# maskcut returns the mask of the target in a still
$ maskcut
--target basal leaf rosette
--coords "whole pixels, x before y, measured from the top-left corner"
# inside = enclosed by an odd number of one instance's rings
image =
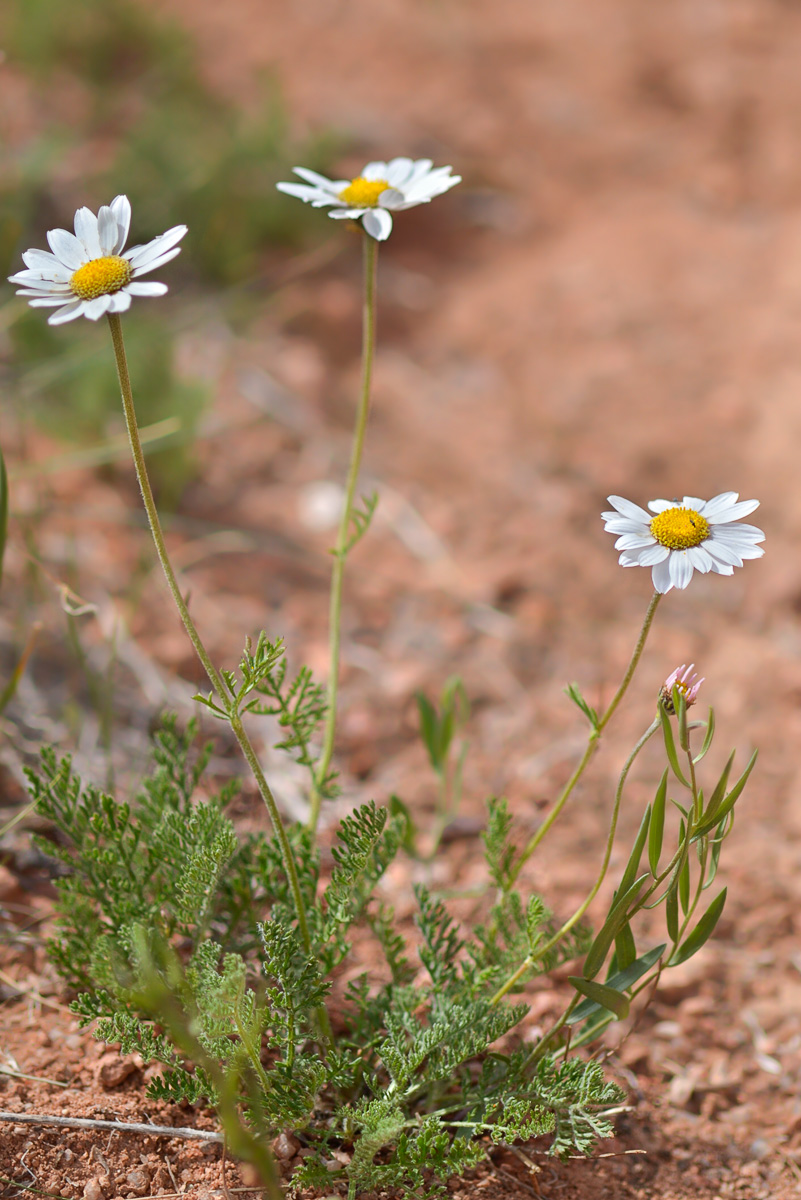
[[[627,499],[614,495],[607,497],[615,511],[602,513],[606,531],[619,535],[614,547],[621,552],[619,562],[624,567],[651,567],[654,590],[665,594],[674,587],[681,589],[688,587],[694,572],[732,575],[735,567],[742,567],[745,560],[761,557],[765,551],[757,544],[764,540],[764,532],[755,526],[740,523],[740,518],[748,515],[760,505],[758,500],[739,501],[739,493],[724,492],[707,501],[691,496],[684,496],[682,502],[659,499],[648,502],[649,512]]]
[[[145,244],[124,249],[131,223],[131,206],[127,196],[119,195],[107,206],[102,206],[96,216],[88,207],[79,208],[74,217],[74,234],[62,229],[51,230],[46,236],[52,252],[29,248],[22,256],[27,269],[10,276],[10,282],[21,285],[17,295],[25,296],[32,307],[57,307],[47,321],[55,326],[82,316],[95,321],[105,314],[122,313],[129,308],[133,297],[160,296],[168,291],[166,284],[154,281],[140,282],[140,277],[164,265],[180,252],[179,242],[187,232],[185,224],[174,227]]]
[[[425,203],[461,182],[461,177],[451,175],[451,166],[434,168],[432,160],[397,157],[388,162],[374,161],[367,163],[358,176],[349,180],[331,180],[307,168],[297,167],[292,169],[305,183],[283,182],[276,184],[278,190],[300,199],[316,208],[330,207],[329,216],[336,219],[361,219],[365,232],[378,241],[387,240],[392,230],[394,213]]]

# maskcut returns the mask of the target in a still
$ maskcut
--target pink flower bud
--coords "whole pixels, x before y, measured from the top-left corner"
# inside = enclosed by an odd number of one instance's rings
[[[683,664],[669,675],[660,689],[660,699],[668,713],[673,714],[675,710],[673,700],[673,690],[676,686],[684,697],[688,708],[695,703],[701,685],[704,681],[704,677],[699,679],[693,671],[694,663],[688,666]]]

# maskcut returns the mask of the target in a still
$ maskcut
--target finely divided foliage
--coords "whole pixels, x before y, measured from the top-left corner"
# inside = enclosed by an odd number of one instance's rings
[[[194,726],[182,733],[170,718],[155,737],[153,768],[133,806],[80,783],[67,760],[47,749],[29,782],[40,811],[58,831],[58,840],[40,843],[63,864],[59,881],[59,931],[49,950],[61,973],[79,993],[72,1007],[102,1038],[163,1067],[148,1086],[153,1098],[221,1104],[221,1087],[238,1091],[243,1117],[267,1136],[292,1128],[311,1152],[292,1177],[295,1188],[344,1175],[352,1198],[363,1189],[396,1188],[436,1195],[449,1175],[474,1167],[492,1144],[546,1137],[552,1154],[589,1153],[598,1138],[612,1136],[611,1114],[624,1096],[598,1063],[569,1051],[596,1038],[664,968],[695,953],[711,935],[723,905],[723,893],[693,925],[698,899],[712,883],[732,811],[752,765],[730,786],[731,763],[705,796],[679,764],[691,745],[684,693],[675,684],[671,701],[678,723],[678,745],[663,700],[659,709],[669,764],[624,869],[607,917],[593,935],[580,921],[564,929],[537,894],[525,899],[515,887],[520,853],[506,801],[491,799],[484,841],[488,882],[495,894],[485,922],[468,929],[457,922],[441,897],[418,885],[415,938],[376,894],[382,875],[403,846],[404,818],[368,803],[342,820],[326,887],[320,888],[320,853],[302,827],[290,829],[308,907],[312,953],[302,945],[276,839],[260,834],[239,840],[223,810],[233,791],[198,801],[194,797],[209,751],[193,752]],[[515,1033],[528,1007],[505,999],[557,965],[585,957],[564,1015],[539,1042],[525,1043]],[[378,979],[362,974],[337,994],[336,970],[349,958],[356,929],[371,930],[386,964]],[[631,922],[639,910],[665,902],[669,941],[638,953]],[[669,770],[689,794],[673,851],[665,855],[667,781]],[[174,1018],[153,997],[168,994],[197,1039],[190,1057],[168,1031]],[[319,1013],[328,1002],[341,1024],[334,1045],[321,1033]],[[689,891],[692,845],[699,865],[694,896]],[[691,758],[698,767],[712,742],[709,735]],[[646,843],[651,869],[639,872]]]

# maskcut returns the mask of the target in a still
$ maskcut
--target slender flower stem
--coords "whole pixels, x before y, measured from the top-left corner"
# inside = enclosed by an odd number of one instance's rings
[[[660,593],[655,592],[650,601],[634,650],[622,681],[606,710],[590,733],[587,746],[581,759],[551,811],[524,848],[514,870],[510,882],[510,887],[518,877],[523,866],[558,818],[564,806],[584,772],[597,747],[602,732],[610,720],[624,696],[632,679],[642,654],[657,606],[662,597]]]
[[[582,918],[600,889],[609,866],[623,793],[627,777],[638,754],[661,725],[658,716],[637,742],[628,757],[621,772],[616,791],[613,809],[604,858],[597,878],[586,898],[574,913],[548,941],[533,949],[521,965],[495,994],[489,1002],[493,1005],[499,1002],[526,973],[531,966],[543,959]]]
[[[170,591],[190,639],[214,689],[224,707],[233,732],[253,773],[280,844],[283,862],[293,896],[299,928],[305,949],[311,954],[312,944],[294,856],[276,802],[239,715],[231,700],[231,694],[206,650],[188,609],[169,558],[140,440],[119,314],[107,314],[114,350],[127,429],[135,468],[155,547]]]
[[[662,598],[662,593],[654,592],[648,607],[639,636],[623,679],[616,693],[599,722],[598,727],[601,732],[608,723],[626,692],[635,672],[644,648],[658,604]]]
[[[334,751],[341,645],[341,612],[345,564],[351,540],[351,522],[369,411],[375,342],[377,241],[364,233],[363,277],[364,281],[362,343],[362,367],[361,388],[346,486],[345,502],[341,516],[334,556],[330,597],[329,624],[329,646],[330,654],[326,720],[322,752],[312,790],[309,826],[312,831],[316,830],[319,819],[322,795]]]

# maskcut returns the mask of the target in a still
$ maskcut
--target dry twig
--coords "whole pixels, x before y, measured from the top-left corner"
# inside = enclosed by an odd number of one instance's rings
[[[222,1143],[223,1137],[221,1133],[188,1127],[175,1127],[152,1125],[144,1123],[127,1123],[97,1119],[62,1117],[47,1115],[8,1112],[0,1111],[0,1120],[13,1123],[51,1125],[79,1129],[100,1129],[172,1138],[195,1139]]]

